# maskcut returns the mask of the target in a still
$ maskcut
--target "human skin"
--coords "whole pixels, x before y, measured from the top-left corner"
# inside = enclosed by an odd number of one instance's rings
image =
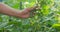
[[[6,14],[4,15],[14,16],[20,18],[26,18],[30,17],[30,15],[31,11],[37,8],[36,6],[28,8],[23,9],[22,11],[12,8],[9,6],[3,3],[0,3],[0,14]]]

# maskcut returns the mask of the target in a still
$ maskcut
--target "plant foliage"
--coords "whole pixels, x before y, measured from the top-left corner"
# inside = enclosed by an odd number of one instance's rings
[[[23,19],[9,16],[1,14],[0,15],[0,32],[59,32],[60,30],[60,24],[59,26],[60,22],[60,10],[59,12],[60,8],[60,4],[59,6],[60,0],[3,0],[4,3],[12,7],[12,8],[19,9],[23,9],[28,7],[32,7],[33,6],[37,3],[40,9],[38,9],[34,12],[36,13],[35,16],[31,17],[32,18]],[[32,16],[32,15],[31,14],[31,16]]]

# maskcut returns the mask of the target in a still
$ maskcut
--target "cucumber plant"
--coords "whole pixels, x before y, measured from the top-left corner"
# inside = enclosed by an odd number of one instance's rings
[[[3,0],[4,3],[12,7],[13,8],[17,9],[21,9],[29,7],[34,6],[35,3],[36,5],[36,2],[39,7],[39,9],[38,9],[31,11],[36,13],[33,17],[25,19],[18,18],[5,15],[1,14],[0,15],[0,31],[8,32],[6,31],[11,32],[56,32],[57,31],[58,32],[58,30],[55,29],[56,26],[59,26],[59,24],[57,25],[54,24],[58,22],[58,18],[57,14],[59,14],[60,12],[56,10],[60,10],[59,9],[54,9],[54,5],[55,6],[57,6],[55,8],[58,7],[56,8],[60,7],[54,4],[56,3],[54,1],[56,0]],[[21,2],[23,3],[20,3]],[[32,17],[32,14],[31,15]],[[58,27],[58,28],[59,28],[60,27]]]

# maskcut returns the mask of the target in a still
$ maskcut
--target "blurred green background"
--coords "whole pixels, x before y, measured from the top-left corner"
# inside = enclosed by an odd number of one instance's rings
[[[36,2],[37,3],[40,9],[38,9],[34,12],[36,13],[34,17],[29,18],[25,19],[17,18],[12,16],[8,16],[6,15],[0,14],[0,32],[60,32],[60,0],[3,0],[3,4],[4,3],[8,5],[13,8],[22,10],[23,9],[29,7],[35,6]],[[32,16],[32,15],[31,14],[31,16]]]

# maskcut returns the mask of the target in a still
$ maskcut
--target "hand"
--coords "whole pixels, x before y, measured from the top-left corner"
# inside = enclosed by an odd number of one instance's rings
[[[30,17],[30,13],[38,7],[36,6],[28,8],[24,9],[21,13],[21,17],[20,15],[21,18],[26,18]],[[34,15],[34,14],[35,13],[31,14]]]

